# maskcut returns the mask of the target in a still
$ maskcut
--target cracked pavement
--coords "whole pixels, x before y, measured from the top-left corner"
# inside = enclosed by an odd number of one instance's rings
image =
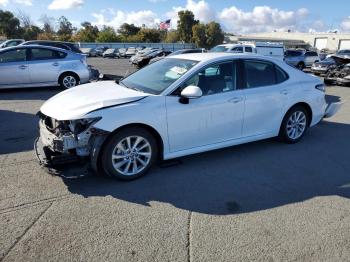
[[[37,131],[37,120],[35,114],[43,102],[61,90],[54,88],[21,90],[0,90],[0,261],[212,261],[348,261],[350,256],[350,163],[349,159],[350,141],[350,103],[346,102],[340,112],[334,117],[311,129],[300,144],[287,145],[271,140],[262,141],[182,158],[180,163],[154,167],[146,177],[132,182],[121,182],[105,177],[87,173],[83,166],[64,169],[63,177],[50,175],[40,168],[35,158],[32,147]],[[327,99],[348,101],[350,97],[350,87],[329,87]],[[98,67],[103,68],[103,63],[117,63],[120,76],[128,66],[127,61],[110,59],[91,59]]]

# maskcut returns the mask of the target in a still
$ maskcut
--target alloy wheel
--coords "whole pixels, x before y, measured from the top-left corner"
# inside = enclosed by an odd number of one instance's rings
[[[75,77],[68,75],[69,76],[65,76],[63,79],[63,81],[62,81],[65,88],[69,88],[73,87],[77,85],[77,81],[76,81]]]
[[[152,154],[152,148],[150,142],[146,138],[139,136],[128,136],[120,141],[116,146],[113,151],[112,156],[112,164],[115,170],[121,174],[127,176],[132,176],[137,174],[143,171],[147,167],[151,160]]]
[[[301,137],[305,131],[306,130],[307,120],[305,113],[301,111],[295,111],[289,118],[287,122],[286,128],[287,130],[287,134],[290,139],[295,140]]]

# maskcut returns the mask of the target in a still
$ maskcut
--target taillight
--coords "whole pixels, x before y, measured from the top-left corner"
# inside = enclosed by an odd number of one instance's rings
[[[326,90],[326,88],[325,84],[319,84],[315,86],[315,88],[323,92],[327,91]]]

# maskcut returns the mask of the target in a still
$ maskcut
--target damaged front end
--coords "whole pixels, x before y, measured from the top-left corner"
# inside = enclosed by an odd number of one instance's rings
[[[346,85],[350,84],[350,77],[349,79],[350,71],[350,66],[349,68],[350,58],[348,57],[332,56],[332,57],[336,63],[335,65],[330,66],[329,70],[324,79],[324,83],[328,85],[334,84],[341,85]]]
[[[100,148],[105,138],[108,136],[109,132],[93,127],[94,124],[102,118],[92,118],[73,120],[60,121],[47,116],[39,112],[38,115],[40,117],[39,124],[39,131],[40,135],[36,140],[34,145],[37,158],[43,166],[53,167],[59,165],[85,160],[89,160],[96,161],[92,166],[97,167],[97,156]]]

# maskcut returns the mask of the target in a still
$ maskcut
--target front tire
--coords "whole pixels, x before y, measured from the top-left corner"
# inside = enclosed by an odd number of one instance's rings
[[[302,106],[295,106],[287,112],[282,122],[279,134],[279,138],[284,142],[289,144],[293,144],[299,142],[305,134],[309,126],[310,121],[310,117],[306,109]]]
[[[297,65],[297,67],[299,70],[303,70],[305,68],[305,64],[303,62],[299,62]]]
[[[108,141],[103,151],[101,159],[101,163],[106,174],[121,180],[134,180],[146,174],[149,169],[156,160],[158,155],[157,144],[156,140],[146,129],[137,127],[130,127],[122,130],[113,135]]]

